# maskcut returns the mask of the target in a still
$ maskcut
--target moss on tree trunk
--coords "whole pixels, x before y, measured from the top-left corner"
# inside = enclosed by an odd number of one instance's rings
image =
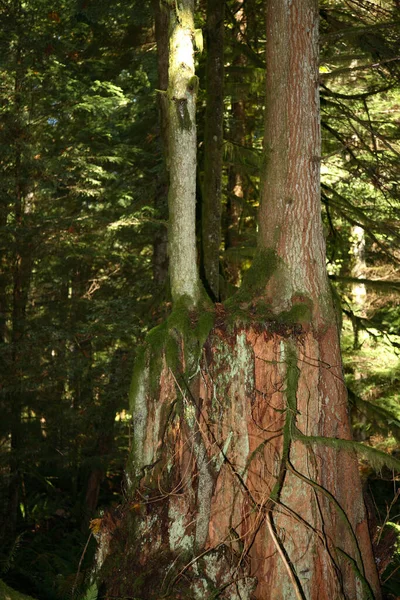
[[[326,274],[319,199],[319,128],[317,86],[317,56],[318,7],[316,0],[267,0],[267,55],[268,79],[265,164],[260,215],[259,251],[238,295],[224,305],[216,304],[213,310],[201,297],[193,271],[175,272],[181,262],[170,265],[174,307],[168,321],[151,332],[136,367],[132,393],[134,437],[128,468],[128,495],[117,521],[105,519],[103,535],[109,547],[102,573],[107,598],[128,597],[144,600],[164,598],[247,600],[379,600],[380,590],[371,548],[356,457],[353,451],[335,315]],[[174,128],[182,133],[192,129],[190,81],[187,77],[178,81],[180,93],[169,93]],[[177,246],[171,245],[171,263],[188,239],[184,223],[181,241],[175,229]],[[186,184],[180,179],[176,191],[180,198]],[[180,164],[174,167],[178,182]]]

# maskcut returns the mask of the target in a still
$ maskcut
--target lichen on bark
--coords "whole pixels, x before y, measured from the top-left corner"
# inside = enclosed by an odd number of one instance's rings
[[[188,296],[192,305],[196,305],[200,298],[200,288],[197,270],[195,221],[197,148],[196,139],[196,112],[197,80],[195,73],[194,54],[194,0],[182,0],[170,9],[169,74],[169,81],[167,94],[168,104],[169,137],[167,166],[169,171],[170,181],[168,200],[169,211],[168,247],[170,263],[170,278],[172,297],[175,302],[182,296]]]

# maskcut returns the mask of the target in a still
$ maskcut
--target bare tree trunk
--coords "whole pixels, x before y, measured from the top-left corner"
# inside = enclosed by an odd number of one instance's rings
[[[27,222],[28,214],[31,209],[32,193],[28,193],[26,178],[24,173],[22,132],[24,131],[24,109],[22,99],[25,73],[19,65],[21,61],[21,52],[18,46],[16,53],[17,67],[15,72],[14,101],[15,118],[20,128],[14,141],[15,146],[14,171],[14,235],[15,251],[13,257],[12,277],[11,322],[11,360],[10,369],[11,391],[9,395],[10,409],[10,434],[11,450],[9,464],[9,480],[7,518],[4,529],[9,539],[13,539],[16,532],[20,501],[21,473],[23,458],[22,414],[25,393],[21,368],[21,355],[26,323],[26,309],[32,269],[32,257],[27,234]]]
[[[170,17],[171,27],[169,51],[168,124],[169,128],[168,163],[170,177],[169,198],[169,238],[170,276],[172,297],[174,302],[185,296],[192,306],[199,302],[200,292],[197,269],[195,223],[197,146],[196,141],[196,100],[198,88],[198,79],[195,74],[194,59],[194,0],[184,0],[170,8]]]
[[[243,212],[243,205],[246,200],[246,188],[242,170],[237,163],[229,167],[228,176],[228,194],[226,208],[226,218],[225,251],[231,250],[237,246],[240,239],[240,228],[241,216]],[[242,99],[237,99],[232,102],[231,111],[231,117],[232,121],[230,135],[231,143],[241,146],[245,146],[246,120],[245,101]],[[227,275],[230,283],[235,286],[240,285],[240,274],[241,270],[239,256],[233,253],[232,260],[228,261]],[[238,42],[243,42],[244,36],[247,26],[246,17],[243,4],[243,0],[240,0],[238,9],[235,14],[235,18],[237,22],[237,32],[236,37]],[[246,57],[241,54],[234,57],[233,65],[237,67],[243,67],[246,63]]]

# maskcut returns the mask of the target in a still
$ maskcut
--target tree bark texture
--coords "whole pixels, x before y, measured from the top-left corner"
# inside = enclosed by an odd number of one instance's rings
[[[326,273],[319,193],[319,133],[317,71],[318,4],[316,0],[267,0],[267,102],[266,157],[260,213],[259,252],[238,293],[223,306],[215,305],[213,328],[205,344],[201,342],[200,323],[206,312],[188,307],[185,330],[174,311],[163,329],[157,328],[147,338],[146,348],[137,366],[132,391],[134,440],[128,471],[129,500],[109,542],[109,556],[103,568],[109,597],[209,599],[218,597],[233,600],[379,600],[381,596],[368,530],[357,462],[352,448],[346,389],[342,370],[337,326]],[[192,341],[197,334],[198,348]]]
[[[199,282],[197,270],[195,220],[197,147],[196,142],[196,103],[198,80],[195,74],[194,57],[194,37],[195,33],[193,20],[194,0],[184,0],[170,7],[169,75],[168,98],[169,149],[168,166],[170,176],[169,199],[169,224],[168,237],[170,268],[170,278],[172,295],[174,302],[185,295],[193,305],[199,300]]]
[[[266,82],[265,159],[261,205],[259,214],[260,244],[265,248],[272,248],[281,262],[281,267],[270,281],[266,291],[267,298],[279,311],[291,307],[293,296],[305,294],[315,303],[315,310],[323,310],[323,301],[328,289],[325,262],[325,250],[320,211],[320,157],[321,153],[319,111],[318,76],[318,0],[268,0],[266,19],[267,36],[266,53],[267,73]]]
[[[243,169],[236,160],[236,164],[230,165],[228,173],[228,194],[226,206],[226,218],[225,251],[231,251],[232,259],[228,261],[227,276],[230,283],[235,286],[239,286],[241,273],[240,258],[238,253],[234,253],[235,246],[240,245],[241,216],[243,212],[243,206],[246,200],[246,187],[243,174]],[[238,98],[232,101],[231,110],[231,122],[230,139],[234,145],[244,146],[246,137],[246,117],[245,102],[242,98]],[[238,43],[243,43],[247,26],[247,20],[242,0],[237,4],[240,6],[235,13],[235,17],[237,24],[237,30],[236,37]],[[243,54],[233,57],[233,66],[240,68],[246,66],[246,58]]]
[[[147,362],[137,383],[134,411],[135,439],[129,479],[132,496],[121,525],[117,528],[111,541],[110,558],[105,564],[109,596],[126,595],[151,600],[159,597],[194,599],[212,598],[214,593],[225,599],[290,600],[354,600],[380,597],[370,545],[357,463],[353,454],[308,441],[304,436],[349,437],[346,394],[336,350],[337,334],[329,330],[317,340],[313,331],[272,321],[248,327],[226,328],[229,316],[220,306],[213,332],[204,348],[199,373],[190,380],[182,373],[172,370],[164,360],[158,391],[151,393],[151,363]]]
[[[221,195],[223,151],[223,121],[224,99],[223,89],[224,73],[224,20],[225,4],[224,0],[207,0],[206,40],[207,44],[206,84],[206,107],[204,141],[204,177],[202,189],[203,202],[202,209],[202,246],[205,277],[209,288],[215,300],[219,300],[219,271],[221,236]]]

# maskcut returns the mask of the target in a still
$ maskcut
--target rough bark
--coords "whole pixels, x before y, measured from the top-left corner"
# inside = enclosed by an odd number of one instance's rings
[[[237,287],[240,283],[240,276],[241,272],[239,255],[232,252],[240,243],[240,223],[243,210],[243,206],[246,196],[246,188],[242,170],[237,162],[228,168],[228,193],[226,205],[225,251],[231,251],[232,259],[227,261],[227,277],[230,284]],[[246,131],[246,118],[245,101],[242,99],[236,99],[232,101],[231,110],[231,122],[230,139],[232,143],[240,147],[245,145]],[[242,0],[238,4],[240,8],[236,9],[235,16],[237,24],[237,29],[236,38],[239,43],[243,43],[247,26],[247,19]],[[233,65],[240,68],[246,65],[246,58],[242,53],[237,56],[234,56]]]
[[[224,69],[224,16],[225,4],[224,0],[207,0],[206,38],[207,46],[206,81],[206,105],[204,143],[204,176],[202,194],[203,199],[202,210],[202,241],[203,261],[205,277],[211,293],[215,300],[219,300],[219,270],[221,235],[221,198],[223,146],[223,121],[224,99],[223,91]]]
[[[115,579],[114,564],[109,564],[111,579],[110,596],[123,593],[145,598],[209,598],[218,589],[221,598],[273,600],[306,598],[312,600],[373,598],[370,587],[364,578],[364,572],[379,598],[365,517],[362,493],[355,456],[315,443],[310,446],[302,436],[349,437],[345,389],[336,350],[337,338],[335,330],[330,328],[317,340],[312,330],[275,321],[241,328],[225,329],[231,316],[220,308],[214,332],[206,344],[199,376],[190,382],[183,373],[173,372],[164,361],[158,394],[150,394],[150,364],[142,372],[135,399],[136,431],[131,475],[134,493],[130,507],[136,512],[135,527],[130,523],[131,513],[111,544],[111,557],[119,545],[129,549],[121,567],[125,580]],[[130,528],[129,545],[125,540]]]
[[[269,281],[266,291],[267,300],[280,311],[290,308],[294,295],[304,294],[312,300],[318,313],[323,309],[323,299],[327,296],[328,284],[326,275],[324,239],[320,214],[319,190],[320,154],[319,96],[318,91],[318,39],[317,0],[308,0],[293,2],[268,0],[266,20],[267,34],[266,59],[267,64],[265,134],[265,162],[261,208],[259,214],[260,246],[273,249],[280,262],[280,267]],[[315,311],[314,319],[319,318]]]
[[[138,361],[131,394],[134,419],[134,441],[128,469],[129,500],[119,516],[120,523],[106,521],[102,534],[109,552],[103,570],[108,597],[211,599],[215,597],[236,600],[364,600],[381,597],[368,531],[357,462],[352,449],[346,392],[342,373],[337,326],[327,280],[319,198],[319,134],[317,80],[317,52],[318,8],[316,0],[268,0],[267,27],[268,98],[264,184],[260,212],[259,252],[238,293],[223,306],[215,305],[213,330],[204,344],[207,308],[176,307],[166,323],[149,334],[143,353]]]
[[[199,301],[200,293],[196,255],[195,214],[196,190],[196,101],[198,86],[198,80],[195,74],[194,57],[194,39],[195,33],[193,16],[194,0],[184,0],[170,7],[169,76],[168,97],[169,149],[168,165],[170,177],[169,200],[169,225],[168,236],[170,267],[170,277],[172,297],[175,301],[184,296],[188,297],[193,305]]]

